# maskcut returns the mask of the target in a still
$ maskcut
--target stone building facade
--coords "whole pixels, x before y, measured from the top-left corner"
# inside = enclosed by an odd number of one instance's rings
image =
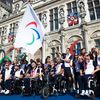
[[[44,62],[45,57],[49,55],[52,57],[56,57],[57,55],[57,53],[65,52],[66,48],[71,48],[71,49],[76,51],[76,53],[80,53],[80,49],[84,47],[86,47],[87,51],[89,52],[92,47],[100,47],[100,0],[30,0],[30,2],[33,8],[34,9],[45,28],[46,32],[43,42],[43,48],[40,48],[40,50],[38,50],[34,56],[34,57],[35,59],[39,57],[41,57]],[[20,22],[24,12],[25,8],[27,4],[27,0],[10,0],[10,2],[2,2],[2,0],[0,2],[0,11],[2,12],[0,16],[0,48],[5,50],[7,52],[13,45],[14,39],[16,35],[18,27],[18,25]],[[9,53],[13,60],[17,51],[15,49],[11,51]],[[33,57],[33,55],[28,54],[29,59],[30,58]],[[11,35],[11,33],[13,37],[9,40],[9,35]]]

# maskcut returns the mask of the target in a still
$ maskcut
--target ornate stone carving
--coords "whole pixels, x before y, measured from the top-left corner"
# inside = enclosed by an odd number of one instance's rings
[[[59,12],[60,18],[63,18],[64,16],[64,9],[62,8],[60,8]]]
[[[43,12],[41,20],[45,28],[47,27],[47,14],[46,13],[48,12]]]
[[[19,8],[21,6],[17,3],[15,6],[15,8],[14,13],[18,13],[20,11]]]
[[[59,41],[55,40],[54,40],[50,42],[49,43],[49,47],[54,47],[58,45],[62,45],[61,44]]]
[[[67,42],[69,43],[73,43],[74,41],[80,39],[81,40],[83,39],[79,36],[73,36],[69,38]]]
[[[83,1],[81,0],[80,0],[78,5],[79,7],[80,12],[85,12],[85,5]]]
[[[78,0],[78,5],[80,13],[80,16],[83,20],[85,18],[86,14],[85,5],[84,0]]]
[[[100,31],[99,30],[95,32],[91,35],[91,37],[92,39],[97,38],[99,38],[100,36]]]
[[[65,16],[64,12],[65,14],[64,9],[64,5],[61,5],[59,8],[59,19],[60,17],[59,21],[60,25],[64,25],[63,24],[65,21]]]

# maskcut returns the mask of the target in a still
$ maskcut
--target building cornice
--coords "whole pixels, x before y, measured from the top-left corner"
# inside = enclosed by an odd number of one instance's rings
[[[77,24],[79,25],[72,26],[65,28],[65,31],[67,31],[75,29],[80,28],[81,24]],[[88,22],[87,23],[87,27],[91,25],[93,25],[99,23],[100,23],[100,19],[96,20]]]
[[[24,13],[25,12],[19,12],[18,14],[9,16],[7,19],[4,19],[0,21],[0,24],[2,24],[2,23],[10,20],[14,18],[22,16]],[[56,2],[61,1],[62,0],[54,0],[46,2],[44,4],[36,6],[35,8],[34,6],[34,10],[36,10],[46,6]]]
[[[57,2],[62,1],[60,0],[52,0],[50,1],[44,3],[44,4],[36,6],[34,9],[40,9],[44,7],[54,3]]]
[[[87,23],[87,25],[90,25],[100,23],[100,19],[96,20],[94,20]]]
[[[5,22],[13,19],[21,16],[25,13],[23,12],[21,12],[15,15],[12,15],[10,16],[6,19],[1,20],[0,23],[1,24]]]

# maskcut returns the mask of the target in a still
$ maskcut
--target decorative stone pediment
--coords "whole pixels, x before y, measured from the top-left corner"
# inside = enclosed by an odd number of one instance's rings
[[[99,31],[94,31],[96,32],[92,33],[91,37],[92,39],[96,38],[100,38],[100,30],[97,30]]]
[[[81,40],[83,39],[79,36],[73,36],[68,39],[68,43],[71,43],[79,39]]]
[[[61,45],[61,43],[59,41],[55,40],[54,40],[50,42],[48,46],[51,47],[58,46],[56,45]]]

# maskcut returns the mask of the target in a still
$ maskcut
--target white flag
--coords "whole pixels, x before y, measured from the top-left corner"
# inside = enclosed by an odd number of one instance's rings
[[[35,12],[32,8],[30,4],[28,4],[24,14],[21,22],[19,26],[18,31],[16,35],[16,37],[14,45],[15,48],[23,48],[27,51],[26,52],[33,54],[41,47],[42,47],[42,41],[45,33],[44,28],[42,24],[38,18]]]

